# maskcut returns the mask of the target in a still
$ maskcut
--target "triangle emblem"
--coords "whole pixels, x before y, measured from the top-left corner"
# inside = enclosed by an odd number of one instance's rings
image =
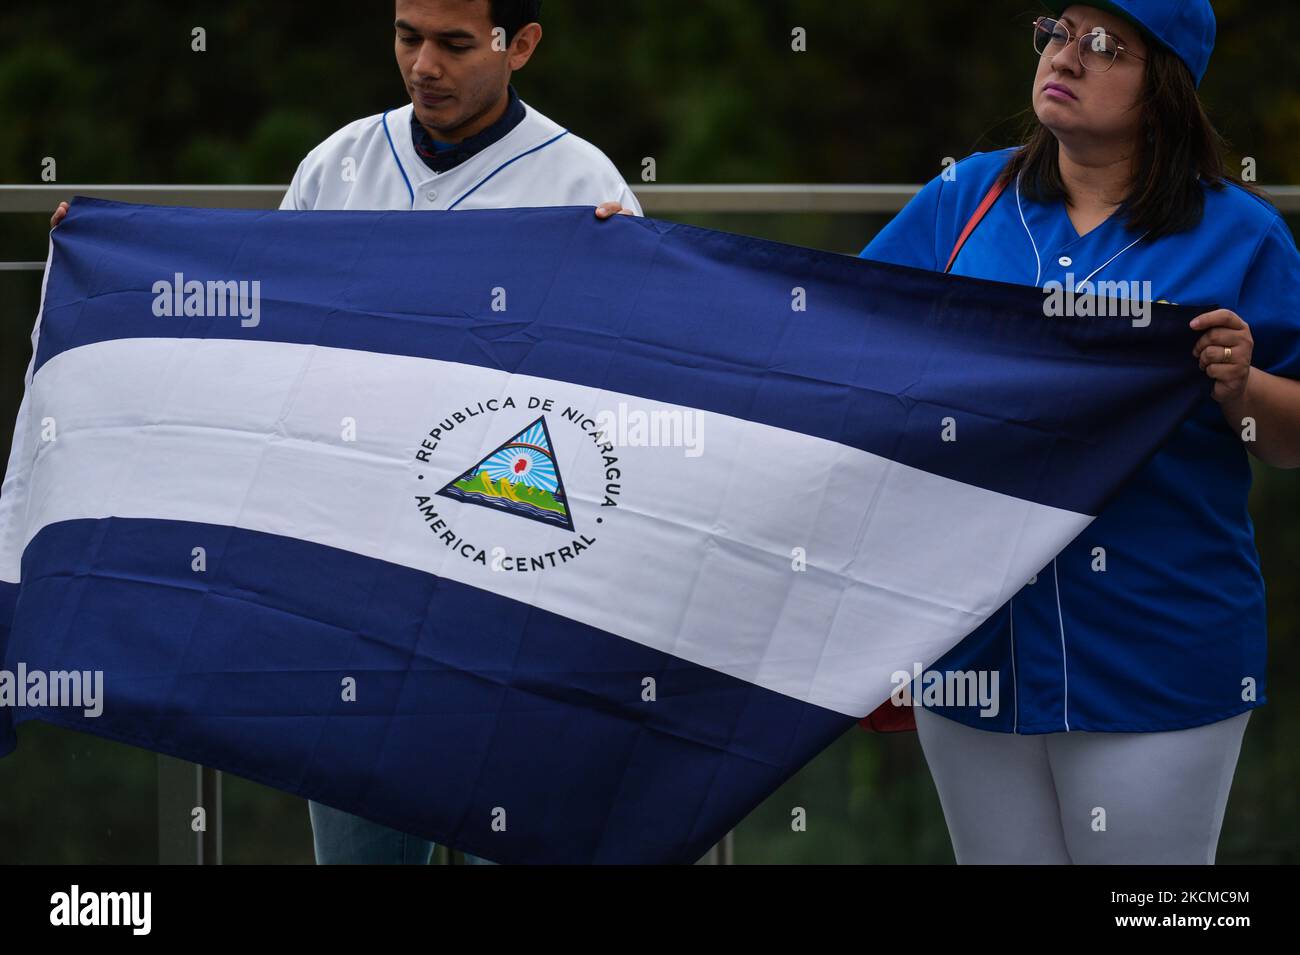
[[[544,415],[515,435],[439,491],[438,495],[570,530],[574,530],[563,482]]]

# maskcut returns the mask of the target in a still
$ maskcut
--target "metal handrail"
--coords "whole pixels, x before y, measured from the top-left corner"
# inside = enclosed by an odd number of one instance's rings
[[[750,213],[896,213],[920,190],[920,186],[867,184],[819,185],[640,185],[635,191],[647,214]],[[120,201],[164,205],[185,205],[212,208],[276,209],[288,187],[277,185],[69,185],[47,184],[39,185],[0,185],[0,213],[51,213],[58,203],[77,195]],[[0,271],[44,271],[45,262],[0,262]]]
[[[898,212],[920,189],[920,185],[894,184],[701,184],[677,185],[641,184],[633,189],[648,213],[845,213],[873,214]],[[159,185],[82,184],[0,185],[0,213],[52,212],[57,203],[78,194],[120,201],[168,205],[194,205],[212,208],[277,208],[288,186],[282,185]],[[1300,213],[1300,186],[1260,186],[1282,213]]]
[[[744,213],[886,213],[899,211],[921,188],[914,185],[845,184],[817,185],[669,185],[643,184],[634,190],[648,213],[672,213],[735,212]],[[39,185],[0,185],[0,213],[52,212],[59,202],[78,194],[120,201],[168,205],[192,205],[213,208],[277,208],[287,189],[286,185],[190,185],[45,184]]]

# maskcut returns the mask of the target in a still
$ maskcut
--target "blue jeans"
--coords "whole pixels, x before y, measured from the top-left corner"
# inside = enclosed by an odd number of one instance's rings
[[[318,864],[429,865],[435,844],[424,839],[313,801],[308,802],[313,835],[315,859]],[[466,864],[494,864],[486,860],[465,853]]]

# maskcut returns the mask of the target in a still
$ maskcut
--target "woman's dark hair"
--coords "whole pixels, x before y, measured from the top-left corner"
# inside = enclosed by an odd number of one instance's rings
[[[512,41],[520,29],[530,23],[539,21],[542,0],[491,0],[491,19],[494,26],[504,28],[507,42]]]
[[[1119,210],[1129,231],[1148,232],[1155,238],[1195,228],[1203,217],[1205,202],[1202,184],[1219,191],[1226,186],[1224,156],[1228,145],[1214,127],[1201,104],[1190,72],[1176,55],[1154,42],[1149,43],[1145,73],[1138,161],[1132,189]],[[1024,144],[1015,152],[1001,179],[1009,185],[1020,175],[1023,194],[1042,203],[1069,199],[1060,173],[1058,143],[1054,134],[1034,118]],[[1259,196],[1259,191],[1243,183],[1248,190]]]

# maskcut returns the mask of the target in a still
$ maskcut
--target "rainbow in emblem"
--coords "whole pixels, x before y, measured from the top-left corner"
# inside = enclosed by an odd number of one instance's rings
[[[544,415],[518,433],[454,481],[446,486],[437,494],[463,502],[491,508],[570,530],[574,528]]]

